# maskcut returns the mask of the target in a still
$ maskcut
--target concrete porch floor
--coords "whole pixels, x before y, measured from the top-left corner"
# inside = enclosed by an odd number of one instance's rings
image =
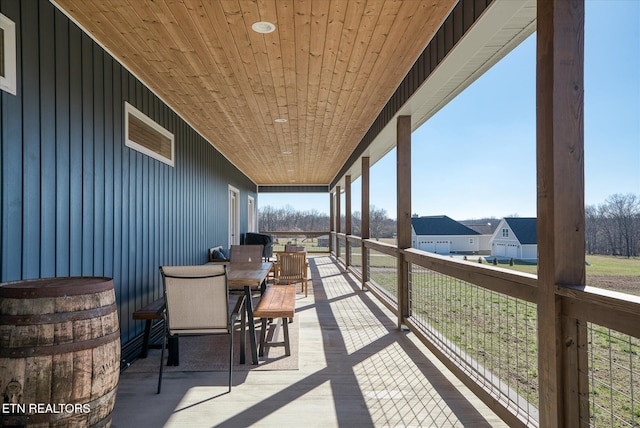
[[[299,354],[299,370],[277,371],[234,371],[234,386],[231,393],[227,393],[227,372],[190,372],[164,373],[162,394],[156,395],[157,373],[121,373],[112,426],[118,428],[137,427],[296,427],[364,427],[377,426],[464,427],[507,426],[458,380],[410,333],[397,331],[394,316],[370,294],[361,290],[358,282],[329,256],[316,256],[309,259],[311,279],[308,298],[298,293],[295,322],[300,323]]]

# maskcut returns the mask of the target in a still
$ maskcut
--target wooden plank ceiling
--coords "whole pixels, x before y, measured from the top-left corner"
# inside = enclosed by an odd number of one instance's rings
[[[186,0],[182,1],[162,0],[55,0],[59,6],[142,80],[258,185],[288,185],[327,184],[333,179],[412,65],[458,0]],[[268,34],[255,33],[250,27],[259,20],[275,23],[275,31]],[[287,119],[286,123],[274,122],[279,118]]]

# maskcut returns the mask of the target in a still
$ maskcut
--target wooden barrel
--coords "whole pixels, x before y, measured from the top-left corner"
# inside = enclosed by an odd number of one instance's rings
[[[1,403],[0,426],[55,427],[97,427],[110,426],[119,377],[120,349],[120,334],[113,282],[110,278],[94,277],[72,277],[14,281],[0,284],[0,393]]]

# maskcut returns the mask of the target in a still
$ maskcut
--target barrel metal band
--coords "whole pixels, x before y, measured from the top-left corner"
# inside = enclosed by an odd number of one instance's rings
[[[23,299],[87,295],[113,290],[114,286],[111,278],[103,277],[58,277],[7,282],[0,284],[0,297],[6,298]]]
[[[103,336],[83,341],[43,346],[39,346],[8,348],[4,348],[0,349],[0,358],[19,358],[45,356],[81,351],[98,347],[118,339],[119,341],[120,333],[119,329],[114,332]]]
[[[5,314],[0,316],[0,325],[12,325],[17,326],[30,325],[51,324],[62,323],[72,321],[79,321],[88,319],[99,318],[117,311],[117,305],[114,303],[109,305],[96,308],[69,312],[64,312],[44,314],[14,315]]]

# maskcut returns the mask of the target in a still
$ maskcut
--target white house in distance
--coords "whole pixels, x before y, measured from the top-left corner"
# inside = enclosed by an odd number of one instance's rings
[[[490,240],[491,248],[491,255],[500,258],[511,258],[530,261],[537,261],[537,218],[527,218],[513,217],[502,219],[493,234]]]
[[[478,232],[444,215],[439,216],[434,216],[412,217],[412,247],[421,250],[439,254],[479,254],[481,250],[482,235]]]

